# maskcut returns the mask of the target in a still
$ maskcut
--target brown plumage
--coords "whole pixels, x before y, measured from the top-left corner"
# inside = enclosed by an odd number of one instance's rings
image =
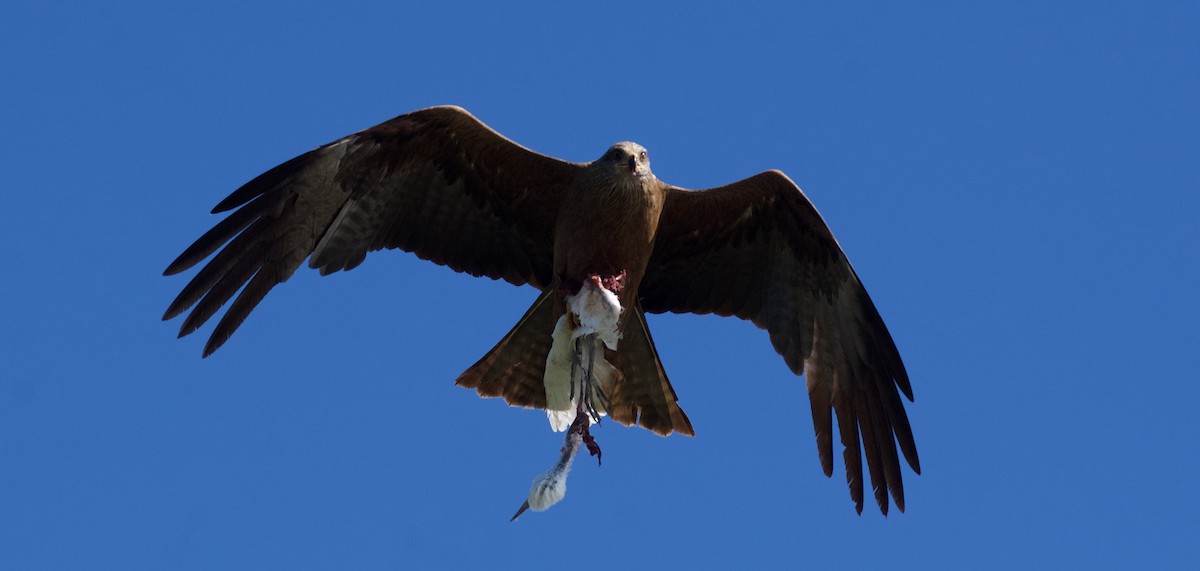
[[[833,416],[836,412],[850,493],[861,513],[863,499],[862,454],[882,513],[888,510],[887,489],[901,510],[905,507],[896,442],[909,465],[919,474],[918,456],[900,394],[913,399],[909,380],[890,334],[828,227],[798,187],[779,171],[768,171],[732,184],[703,191],[686,190],[660,182],[651,172],[644,148],[620,142],[591,164],[572,163],[537,154],[501,136],[458,107],[435,107],[406,114],[306,153],[260,175],[219,203],[213,212],[235,211],[183,252],[164,272],[175,275],[214,255],[168,307],[164,320],[192,309],[181,325],[180,337],[195,331],[233,298],[203,349],[206,357],[223,344],[271,288],[287,279],[306,260],[323,274],[356,267],[370,251],[397,247],[461,272],[535,286],[543,292],[518,324],[488,353],[460,376],[456,383],[517,406],[545,408],[543,377],[554,325],[565,310],[564,297],[591,276],[623,276],[620,346],[606,355],[619,373],[608,413],[620,423],[641,425],[659,434],[693,434],[655,350],[643,313],[684,312],[738,316],[768,330],[772,344],[795,374],[806,376],[821,463],[827,476],[833,473]]]

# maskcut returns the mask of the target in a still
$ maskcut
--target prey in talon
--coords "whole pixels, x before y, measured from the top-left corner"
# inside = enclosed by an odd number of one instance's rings
[[[527,509],[544,511],[565,497],[567,475],[574,457],[581,443],[601,462],[601,450],[590,431],[590,425],[608,412],[611,403],[605,391],[613,389],[617,372],[605,355],[605,350],[617,351],[620,339],[618,324],[623,311],[618,296],[625,272],[609,276],[591,275],[575,292],[564,295],[567,311],[558,321],[543,381],[547,392],[547,414],[551,425],[556,431],[566,429],[567,433],[558,462],[548,471],[535,478],[527,500],[510,521],[514,520]]]
[[[527,510],[544,511],[564,498],[566,491],[566,480],[574,458],[581,443],[586,443],[591,455],[599,455],[599,449],[589,432],[590,417],[581,410],[567,432],[558,462],[549,470],[535,478],[530,490],[528,498],[509,521],[514,521]]]

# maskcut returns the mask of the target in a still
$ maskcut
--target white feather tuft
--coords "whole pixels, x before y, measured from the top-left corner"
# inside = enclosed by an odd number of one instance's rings
[[[565,498],[567,470],[559,471],[555,469],[538,476],[534,481],[528,497],[529,509],[536,511],[543,511]]]
[[[616,294],[596,284],[590,280],[586,280],[578,293],[566,298],[569,310],[578,317],[580,325],[572,334],[572,339],[594,333],[611,350],[616,350],[620,336],[618,324],[622,309]]]
[[[570,384],[573,346],[568,316],[564,314],[558,321],[554,329],[552,346],[548,355],[543,380],[547,398],[546,412],[553,430],[559,432],[566,430],[574,420],[576,415],[575,401],[571,397],[571,389]]]

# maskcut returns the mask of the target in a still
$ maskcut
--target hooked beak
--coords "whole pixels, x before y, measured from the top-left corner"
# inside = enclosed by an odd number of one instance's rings
[[[628,166],[631,172],[636,173],[638,169],[637,158],[631,155],[628,160]]]

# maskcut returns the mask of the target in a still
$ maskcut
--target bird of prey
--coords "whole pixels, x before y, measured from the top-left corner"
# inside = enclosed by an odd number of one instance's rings
[[[219,348],[272,288],[290,277],[305,261],[323,275],[359,266],[369,251],[398,248],[457,271],[536,288],[542,293],[510,332],[455,381],[485,397],[503,397],[509,405],[546,409],[555,428],[564,431],[587,408],[587,415],[606,414],[624,425],[639,425],[659,434],[694,434],[656,352],[644,314],[671,312],[737,316],[763,328],[791,371],[806,378],[820,462],[827,477],[833,473],[833,417],[836,413],[849,491],[859,514],[863,505],[863,456],[880,511],[888,513],[888,490],[900,510],[905,509],[898,448],[914,472],[921,472],[913,436],[900,393],[913,400],[910,382],[891,335],[829,228],[797,184],[775,169],[710,190],[689,190],[661,182],[651,171],[646,149],[633,142],[616,143],[592,163],[567,162],[531,151],[495,132],[462,108],[442,105],[405,114],[295,157],[249,181],[218,204],[212,213],[232,212],[187,248],[165,271],[165,276],[180,273],[211,257],[167,308],[164,320],[191,310],[181,324],[180,337],[195,331],[232,299],[204,347],[204,357]],[[561,378],[577,369],[580,342],[587,342],[598,382],[592,391]]]

